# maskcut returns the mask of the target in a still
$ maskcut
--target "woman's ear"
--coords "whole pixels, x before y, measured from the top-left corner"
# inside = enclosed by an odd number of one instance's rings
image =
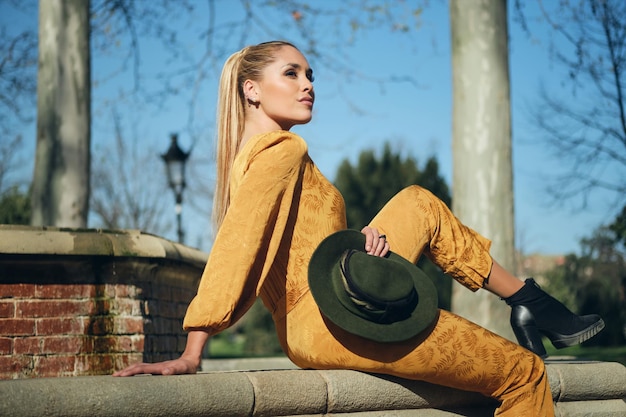
[[[246,80],[243,85],[243,90],[244,96],[247,102],[251,104],[257,104],[258,102],[259,101],[255,83],[251,80]]]

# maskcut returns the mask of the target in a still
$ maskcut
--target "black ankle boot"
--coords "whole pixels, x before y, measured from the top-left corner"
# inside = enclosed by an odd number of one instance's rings
[[[541,333],[549,338],[553,345],[558,349],[582,343],[599,333],[604,327],[604,322],[599,315],[591,315],[579,316],[571,312],[561,303],[543,291],[532,278],[527,278],[524,286],[516,293],[510,297],[505,299],[506,303],[512,307],[510,322],[517,339],[520,345],[532,351],[542,358],[547,356],[541,338]]]

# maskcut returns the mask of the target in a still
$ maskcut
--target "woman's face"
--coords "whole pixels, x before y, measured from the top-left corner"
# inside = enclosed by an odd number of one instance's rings
[[[295,125],[308,123],[312,117],[312,110],[314,102],[313,77],[312,71],[305,57],[296,49],[290,46],[283,46],[275,52],[275,60],[263,70],[263,76],[261,80],[255,83],[256,98],[258,103],[257,109],[262,117],[267,117],[277,124],[282,130],[288,130]]]

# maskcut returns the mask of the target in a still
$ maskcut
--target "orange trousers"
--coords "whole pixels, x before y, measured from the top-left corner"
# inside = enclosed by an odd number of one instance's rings
[[[407,341],[395,343],[379,343],[353,335],[337,327],[322,316],[311,295],[307,292],[284,318],[276,323],[279,338],[290,359],[300,367],[318,369],[352,369],[367,372],[387,374],[409,379],[420,380],[454,388],[482,393],[501,402],[494,415],[505,417],[548,417],[555,415],[544,363],[540,358],[524,348],[450,312],[440,310],[438,317],[429,329]],[[423,252],[447,273],[472,290],[482,287],[484,279],[488,277],[492,262],[489,252],[489,241],[461,224],[444,204],[429,192],[417,186],[412,186],[395,195],[370,224],[386,235],[393,251],[415,262]]]

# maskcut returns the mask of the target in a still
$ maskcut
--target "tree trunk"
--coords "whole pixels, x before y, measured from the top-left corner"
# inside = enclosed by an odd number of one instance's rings
[[[453,103],[453,211],[461,221],[492,240],[491,255],[508,270],[514,271],[514,224],[508,54],[507,10],[506,0],[450,0],[450,9],[452,49]],[[474,294],[455,284],[453,289],[452,306],[453,311],[504,337],[515,340],[509,324],[509,307],[497,297],[485,291]]]
[[[67,227],[87,227],[90,184],[90,83],[89,0],[47,0],[39,2],[39,56],[37,96],[37,140],[32,195],[32,225],[47,225]]]

